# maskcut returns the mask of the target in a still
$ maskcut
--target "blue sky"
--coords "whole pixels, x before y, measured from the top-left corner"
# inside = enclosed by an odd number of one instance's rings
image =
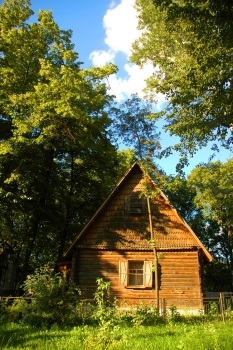
[[[137,14],[133,6],[135,0],[31,0],[31,7],[36,15],[39,9],[48,10],[52,10],[54,19],[61,29],[71,29],[73,32],[72,41],[75,45],[75,50],[79,55],[79,60],[83,62],[83,67],[88,68],[93,65],[101,66],[109,62],[115,63],[119,69],[118,73],[110,78],[109,82],[112,92],[116,97],[118,101],[122,101],[133,93],[137,93],[143,98],[142,90],[145,85],[144,79],[153,72],[153,67],[149,64],[142,69],[128,62],[130,52],[131,44],[140,34],[137,28]],[[190,159],[190,165],[185,169],[188,174],[199,162],[207,162],[211,152],[209,148],[198,151],[194,158]],[[165,170],[167,174],[175,173],[175,166],[178,161],[178,155],[174,154],[168,158],[162,160],[157,163]],[[179,139],[171,137],[163,132],[161,142],[163,147],[170,145]],[[222,150],[214,160],[219,159],[224,161],[229,157],[233,155],[229,152]],[[156,108],[160,108],[164,102],[164,96],[158,95]],[[161,128],[162,124],[161,121],[158,126]]]
[[[72,40],[75,45],[75,49],[80,55],[80,60],[84,62],[86,67],[91,64],[89,57],[90,53],[96,49],[100,50],[105,48],[103,26],[103,18],[109,6],[110,2],[109,0],[40,0],[31,0],[31,6],[36,15],[39,9],[46,10],[52,10],[53,15],[56,22],[61,29],[71,29],[73,32]]]
[[[118,101],[125,99],[135,92],[140,93],[145,85],[145,77],[149,76],[152,70],[152,65],[147,65],[143,70],[127,61],[130,54],[131,44],[139,35],[137,28],[137,14],[133,6],[135,0],[50,0],[31,0],[32,8],[36,15],[39,9],[48,10],[52,10],[55,22],[57,22],[61,29],[71,29],[73,32],[72,40],[75,45],[75,49],[79,54],[80,61],[84,62],[83,67],[88,67],[92,65],[100,66],[112,61],[120,68],[117,75],[110,77],[109,81],[112,91],[116,96]]]

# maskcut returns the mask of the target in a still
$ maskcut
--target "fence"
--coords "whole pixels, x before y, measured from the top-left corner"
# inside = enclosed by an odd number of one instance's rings
[[[224,292],[220,293],[209,293],[201,299],[196,298],[190,299],[161,299],[159,304],[160,306],[160,314],[165,315],[168,310],[175,306],[177,311],[181,314],[186,315],[198,315],[202,313],[207,315],[214,311],[220,313],[223,321],[225,320],[225,315],[227,310],[233,310],[233,293],[227,293]]]
[[[225,321],[226,312],[233,310],[233,293],[208,293],[204,298],[180,299],[171,298],[167,299],[163,298],[159,299],[159,309],[160,315],[164,317],[173,309],[174,309],[182,315],[198,315],[202,314],[207,315],[214,311],[215,313],[219,313],[223,321]],[[80,317],[88,317],[93,311],[95,307],[94,299],[89,300],[82,300],[77,311]],[[142,301],[134,304],[119,303],[119,307],[123,310],[129,309],[127,310],[133,309],[141,305],[150,306],[155,308],[157,304],[156,300],[148,303],[144,300],[140,300]],[[0,297],[0,303],[3,302],[13,303],[15,299],[16,300],[23,299],[30,303],[32,298],[14,297]]]

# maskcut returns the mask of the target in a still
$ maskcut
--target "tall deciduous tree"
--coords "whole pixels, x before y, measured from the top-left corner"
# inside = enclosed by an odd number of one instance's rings
[[[201,240],[205,246],[215,259],[213,263],[206,265],[204,271],[204,288],[208,291],[231,291],[231,284],[229,254],[226,237],[222,233],[219,223],[210,216],[204,214],[202,206],[197,206],[195,202],[196,192],[195,186],[191,185],[187,178],[177,175],[175,176],[169,176],[167,180],[167,186],[165,190],[166,195],[168,196],[171,202]]]
[[[118,141],[127,146],[131,148],[134,152],[136,159],[148,161],[154,160],[161,150],[160,141],[160,135],[154,122],[150,118],[152,111],[152,105],[149,103],[139,98],[137,94],[131,95],[131,97],[121,104],[115,110],[114,121],[113,126],[114,124],[115,131],[118,137]]]
[[[174,1],[170,0],[135,0],[139,14],[139,27],[143,30],[141,36],[133,45],[132,61],[142,65],[147,62],[152,62],[155,68],[153,74],[147,81],[148,92],[153,96],[157,92],[165,94],[168,102],[167,107],[163,112],[158,114],[157,117],[165,117],[165,127],[171,134],[180,136],[180,143],[175,144],[174,149],[180,151],[183,162],[187,161],[187,153],[192,155],[198,148],[206,145],[210,141],[219,141],[225,147],[232,147],[232,133],[230,129],[232,121],[233,107],[232,103],[233,89],[233,73],[232,69],[233,59],[233,2],[226,0],[221,1],[193,0]]]
[[[218,162],[209,163],[205,165],[199,166],[192,171],[188,178],[188,185],[195,190],[195,196],[194,201],[198,209],[202,209],[203,214],[206,219],[216,222],[219,226],[219,230],[215,239],[217,246],[219,256],[225,259],[229,268],[233,273],[233,203],[232,199],[233,195],[233,186],[232,182],[233,172],[233,160],[231,159],[224,163]]]
[[[21,266],[23,280],[30,265],[45,261],[53,261],[61,258],[67,244],[72,240],[73,236],[88,219],[107,194],[115,180],[117,157],[116,151],[110,140],[108,110],[111,106],[112,98],[108,94],[104,79],[116,71],[116,66],[110,65],[100,68],[81,69],[77,54],[73,49],[70,31],[62,31],[54,21],[50,11],[39,11],[37,23],[27,21],[33,13],[30,8],[30,2],[26,0],[5,0],[0,7],[0,82],[1,86],[0,97],[0,179],[1,241],[2,249],[16,259]]]

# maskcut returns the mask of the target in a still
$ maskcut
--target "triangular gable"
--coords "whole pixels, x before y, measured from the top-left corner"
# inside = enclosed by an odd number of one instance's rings
[[[137,162],[135,162],[126,172],[124,176],[120,179],[110,194],[104,202],[96,212],[87,224],[82,230],[76,237],[73,242],[64,255],[64,257],[68,256],[71,252],[72,250],[75,246],[78,241],[85,233],[94,221],[99,215],[103,209],[107,206],[108,203],[111,199],[121,184],[127,177],[130,173],[133,168],[137,165],[139,166]]]
[[[136,161],[117,184],[115,188],[89,222],[76,238],[66,253],[65,257],[69,256],[74,247],[95,249],[144,250],[152,250],[149,242],[150,238],[148,227],[148,214],[136,216],[128,216],[124,215],[124,203],[128,195],[133,191],[141,191],[143,178],[143,169]],[[153,222],[153,232],[156,245],[159,250],[173,249],[191,249],[195,247],[202,250],[207,260],[212,261],[213,259],[202,243],[184,220],[179,215],[170,203],[167,197],[159,189],[160,195],[152,202]],[[149,181],[156,187],[155,183],[149,177]]]

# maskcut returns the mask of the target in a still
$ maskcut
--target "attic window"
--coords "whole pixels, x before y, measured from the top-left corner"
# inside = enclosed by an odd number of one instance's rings
[[[139,192],[132,192],[125,200],[125,211],[128,213],[133,214],[137,214],[146,213],[147,211],[147,205],[145,197],[141,196],[141,193]]]
[[[136,194],[132,194],[130,197],[130,212],[133,213],[142,213],[142,198],[141,198]]]

